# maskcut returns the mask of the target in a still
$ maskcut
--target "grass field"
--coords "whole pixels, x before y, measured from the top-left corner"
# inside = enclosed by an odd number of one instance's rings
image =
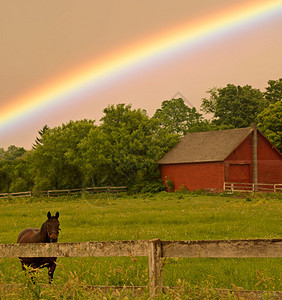
[[[1,234],[0,243],[15,243],[20,230],[29,227],[39,227],[46,219],[46,215],[49,210],[53,213],[60,211],[61,230],[58,242],[71,242],[148,239],[159,238],[163,240],[191,240],[269,238],[281,238],[281,195],[275,194],[255,195],[208,195],[193,193],[162,193],[155,195],[138,195],[134,196],[101,194],[97,195],[83,195],[79,197],[39,198],[0,200]],[[147,258],[58,258],[58,265],[54,277],[54,285],[64,286],[61,290],[40,285],[31,285],[21,270],[19,260],[2,258],[0,262],[0,283],[13,284],[9,291],[2,286],[0,290],[0,298],[17,298],[19,294],[18,285],[23,284],[20,296],[32,299],[72,299],[90,298],[95,294],[83,288],[89,285],[142,286],[148,285],[148,265]],[[177,293],[182,293],[181,300],[189,290],[190,294],[187,299],[201,299],[204,293],[206,298],[219,297],[206,293],[213,288],[277,291],[281,289],[281,259],[207,259],[201,258],[187,259],[165,259],[163,275],[165,286],[177,286],[178,290],[167,294],[163,298],[173,296],[177,300]],[[47,271],[43,269],[38,273],[40,283],[47,283]],[[110,299],[131,297],[120,292],[120,295],[105,295]]]

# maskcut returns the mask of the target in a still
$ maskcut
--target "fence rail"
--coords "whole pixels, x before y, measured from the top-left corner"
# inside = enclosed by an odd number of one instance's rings
[[[147,256],[149,265],[149,289],[152,297],[163,290],[162,271],[162,257],[188,257],[231,258],[264,257],[282,257],[282,239],[265,239],[243,240],[217,240],[195,241],[162,241],[158,239],[153,240],[125,241],[91,242],[75,243],[50,243],[28,244],[0,244],[0,257],[117,257],[126,256],[130,257]]]
[[[255,192],[255,187],[257,187],[257,191],[262,192],[278,192],[282,191],[282,182],[281,184],[277,183],[278,184],[272,184],[260,183],[256,184],[252,183],[224,182],[224,191],[235,192]]]
[[[74,195],[79,194],[84,192],[91,193],[100,193],[104,192],[113,193],[123,192],[127,191],[127,187],[125,186],[120,186],[118,187],[90,187],[84,188],[70,189],[58,190],[36,191],[31,191],[12,193],[0,193],[0,199],[3,198],[13,198],[24,197],[41,196],[54,197],[66,195]]]

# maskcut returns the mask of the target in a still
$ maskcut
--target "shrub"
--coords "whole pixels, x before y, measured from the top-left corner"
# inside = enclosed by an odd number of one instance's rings
[[[173,192],[174,190],[174,184],[172,180],[171,180],[167,177],[166,176],[165,183],[166,188],[167,186],[167,191],[169,192]]]

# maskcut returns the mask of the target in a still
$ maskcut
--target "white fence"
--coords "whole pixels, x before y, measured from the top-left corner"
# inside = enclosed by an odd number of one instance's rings
[[[272,184],[260,183],[256,184],[252,183],[244,183],[228,182],[224,182],[224,191],[237,192],[255,192],[256,190],[259,192],[274,192],[274,193],[282,191],[282,184]]]

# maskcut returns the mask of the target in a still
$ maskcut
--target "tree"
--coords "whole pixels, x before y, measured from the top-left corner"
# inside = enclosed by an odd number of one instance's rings
[[[269,104],[273,104],[277,102],[281,102],[282,100],[282,78],[281,78],[277,80],[269,80],[268,83],[268,87],[266,87],[266,91],[264,94],[265,99],[266,99]]]
[[[33,179],[31,169],[30,167],[31,163],[31,153],[29,152],[28,151],[25,155],[14,161],[12,163],[11,167],[12,171],[9,175],[11,180],[9,188],[9,192],[17,192],[28,191],[32,190],[33,186]]]
[[[3,151],[5,150],[2,148],[0,148],[0,161],[11,161],[15,160],[20,157],[24,155],[26,152],[26,150],[22,147],[17,147],[14,145],[12,145],[8,147],[7,151]]]
[[[4,155],[5,159],[0,160],[0,191],[4,193],[5,192],[17,192],[31,190],[33,184],[32,175],[30,169],[30,161],[29,159],[30,155],[30,151],[27,151],[22,148],[18,148],[14,146],[10,146]]]
[[[183,137],[187,132],[192,131],[194,127],[198,126],[203,121],[202,114],[198,113],[195,108],[189,108],[184,102],[183,98],[174,99],[163,101],[160,109],[157,109],[153,117],[157,120],[161,126],[168,129],[171,133],[175,133]]]
[[[34,148],[35,150],[38,145],[42,145],[42,138],[45,133],[51,129],[46,125],[44,125],[42,129],[38,131],[39,137],[36,137],[35,143],[32,146],[33,150]]]
[[[274,145],[281,153],[282,151],[282,101],[278,101],[273,104],[270,104],[263,112],[258,115],[258,127],[261,131]]]
[[[83,175],[80,169],[75,162],[79,155],[78,150],[78,145],[88,134],[93,127],[94,121],[88,120],[81,120],[83,121],[70,122],[46,131],[42,137],[41,144],[38,144],[32,154],[32,166],[35,184],[34,188],[35,190],[56,189],[60,189],[76,187],[80,187],[83,183]]]
[[[226,87],[222,88],[212,89],[208,91],[210,98],[206,98],[202,99],[202,103],[201,108],[204,112],[213,114],[212,122],[216,125],[223,125],[232,126],[236,128],[240,128],[249,126],[256,121],[257,115],[267,106],[261,90],[255,89],[248,85],[242,87],[240,86],[236,86],[232,84],[228,84]]]
[[[10,185],[12,180],[11,179],[10,175],[12,174],[12,169],[11,162],[5,162],[0,160],[0,192],[5,193],[9,192]]]
[[[0,161],[3,161],[5,157],[5,150],[2,148],[0,148]]]
[[[213,118],[216,111],[216,108],[218,96],[218,88],[214,87],[207,91],[208,94],[210,94],[209,98],[203,98],[202,100],[201,109],[204,113],[209,114],[211,114]]]
[[[151,181],[155,178],[159,178],[159,172],[157,162],[178,140],[177,136],[160,127],[156,121],[149,118],[145,110],[137,109],[132,109],[131,105],[119,104],[108,106],[104,111],[105,114],[101,120],[101,126],[92,129],[87,137],[80,143],[80,152],[82,155],[84,166],[88,173],[89,180],[93,180],[93,184],[98,185],[124,185],[131,186],[140,182]]]

